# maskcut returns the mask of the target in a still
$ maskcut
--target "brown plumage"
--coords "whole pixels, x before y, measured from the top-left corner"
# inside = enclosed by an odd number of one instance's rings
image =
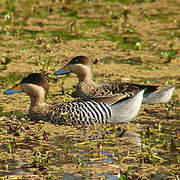
[[[26,77],[18,84],[16,86],[5,91],[4,94],[8,95],[9,94],[24,92],[29,95],[31,100],[31,104],[29,110],[29,115],[32,120],[40,120],[49,121],[52,123],[62,124],[68,122],[74,124],[86,124],[101,123],[116,122],[129,121],[133,119],[137,114],[140,108],[142,101],[143,94],[144,90],[138,93],[132,97],[122,101],[117,99],[116,103],[110,106],[107,104],[102,102],[88,101],[80,101],[64,103],[63,104],[51,105],[44,102],[47,96],[49,87],[47,79],[43,75],[39,73],[32,73]],[[128,109],[131,113],[126,113]]]
[[[97,98],[101,98],[102,102],[104,97],[112,97],[115,95],[122,96],[122,98],[131,96],[132,95],[143,89],[146,89],[144,95],[144,97],[143,102],[148,104],[159,103],[165,103],[169,101],[170,100],[175,86],[172,86],[168,88],[163,88],[159,86],[149,85],[144,85],[132,83],[126,83],[119,81],[114,82],[103,85],[97,84],[93,81],[92,77],[93,71],[93,64],[88,57],[84,56],[78,56],[73,58],[70,62],[61,69],[59,71],[55,72],[55,75],[60,75],[68,73],[73,72],[78,75],[79,81],[77,88],[77,94],[82,98],[86,99]]]

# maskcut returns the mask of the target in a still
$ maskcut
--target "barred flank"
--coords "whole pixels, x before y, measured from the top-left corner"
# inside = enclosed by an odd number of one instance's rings
[[[75,108],[73,109],[75,110],[67,113],[70,113],[70,121],[74,124],[85,124],[102,123],[106,123],[111,120],[110,119],[112,115],[112,113],[111,109],[107,104],[103,103],[97,103],[93,101],[89,101],[85,102],[81,102],[77,103],[75,107],[71,106],[71,108]],[[76,117],[75,119],[71,117]],[[78,114],[78,118],[77,116]]]
[[[94,101],[87,101],[85,102],[72,102],[61,104],[57,106],[44,106],[40,107],[38,106],[32,110],[30,110],[30,115],[32,119],[40,120],[49,121],[52,123],[59,124],[69,123],[76,124],[86,124],[103,123],[107,123],[111,121],[112,111],[110,107],[107,104],[103,103],[98,103]]]

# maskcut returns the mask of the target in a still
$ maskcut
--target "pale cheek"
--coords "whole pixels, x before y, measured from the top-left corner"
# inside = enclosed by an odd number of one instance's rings
[[[23,83],[22,88],[24,91],[25,92],[30,95],[41,96],[45,96],[45,92],[43,88],[37,85],[31,84],[24,84]]]
[[[73,65],[69,68],[71,68],[73,72],[80,76],[84,76],[84,75],[92,72],[90,70],[87,66],[83,65]]]
[[[76,73],[78,73],[80,71],[81,67],[76,66],[78,65],[73,65],[69,67],[71,68],[71,70]]]
[[[34,94],[32,89],[27,86],[23,85],[22,87],[23,91],[29,95],[30,95]]]

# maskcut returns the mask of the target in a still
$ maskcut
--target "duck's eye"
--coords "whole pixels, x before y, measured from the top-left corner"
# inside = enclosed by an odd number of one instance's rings
[[[71,63],[74,64],[78,63],[78,60],[76,59]]]

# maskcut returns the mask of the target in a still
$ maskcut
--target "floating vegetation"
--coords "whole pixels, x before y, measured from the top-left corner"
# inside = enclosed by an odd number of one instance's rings
[[[25,1],[7,0],[0,2],[0,86],[1,90],[0,97],[0,173],[1,179],[67,179],[176,179],[180,179],[179,171],[180,155],[180,85],[179,36],[179,17],[180,7],[177,1],[152,0],[148,1],[140,0],[101,0],[97,1],[89,0],[79,0],[75,1],[69,0],[31,0]],[[73,56],[84,55],[90,57],[93,61],[100,58],[101,62],[95,61],[94,66],[94,77],[96,82],[101,82],[123,78],[135,83],[165,85],[176,84],[175,94],[172,99],[173,112],[169,105],[165,110],[162,104],[150,105],[144,105],[135,122],[124,124],[116,124],[81,126],[64,125],[60,126],[41,121],[35,122],[28,119],[27,112],[29,105],[29,98],[22,93],[23,99],[19,94],[12,96],[6,96],[2,95],[3,90],[21,80],[23,76],[31,72],[43,72],[50,82],[50,93],[47,100],[49,104],[72,100],[71,94],[74,90],[73,84],[77,84],[77,78],[73,75],[55,78],[53,74],[54,70],[65,65]]]

